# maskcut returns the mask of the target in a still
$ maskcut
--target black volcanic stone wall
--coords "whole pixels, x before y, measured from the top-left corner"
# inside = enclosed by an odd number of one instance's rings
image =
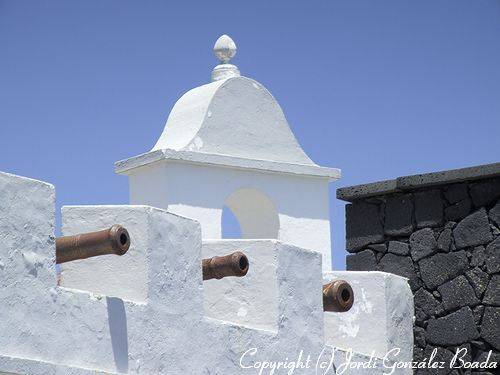
[[[377,270],[394,273],[408,278],[414,295],[415,309],[415,321],[414,330],[415,342],[414,355],[416,360],[428,357],[433,348],[438,347],[438,356],[444,360],[451,358],[457,347],[467,347],[471,360],[483,361],[488,350],[493,350],[493,360],[500,361],[500,177],[398,191],[390,191],[386,194],[354,199],[346,207],[346,243],[349,254],[346,260],[347,270]]]

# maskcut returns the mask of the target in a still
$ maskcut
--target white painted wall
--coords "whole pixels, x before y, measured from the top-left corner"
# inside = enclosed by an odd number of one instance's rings
[[[33,374],[64,373],[66,367],[81,368],[80,374],[91,370],[107,372],[186,374],[202,374],[215,369],[220,373],[240,373],[238,358],[244,348],[260,347],[262,357],[275,358],[295,353],[300,346],[316,351],[321,347],[321,313],[317,301],[305,300],[300,297],[320,285],[320,261],[312,262],[299,251],[284,248],[279,257],[281,263],[288,264],[287,271],[299,271],[294,266],[303,267],[308,264],[312,272],[297,283],[280,272],[278,276],[279,294],[278,300],[279,314],[288,318],[278,327],[279,333],[272,334],[214,321],[204,317],[201,266],[201,242],[199,225],[193,221],[149,207],[94,207],[94,217],[109,218],[110,222],[128,222],[127,227],[132,233],[142,233],[145,239],[147,270],[147,303],[137,303],[91,293],[68,290],[55,285],[53,225],[54,227],[54,191],[52,186],[35,181],[2,174],[0,178],[2,215],[0,230],[6,241],[0,242],[0,257],[4,265],[0,282],[0,370]],[[294,332],[301,327],[308,327],[308,336],[300,336]],[[82,217],[79,221],[83,229],[92,226]],[[129,275],[135,277],[135,270],[131,269]],[[307,303],[315,303],[305,308]]]
[[[203,286],[205,315],[212,318],[256,329],[264,329],[273,332],[277,332],[279,323],[278,288],[278,255],[282,244],[271,240],[203,240],[202,252],[203,258],[225,255],[237,251],[243,251],[248,258],[250,266],[246,277],[230,277],[219,280],[211,280],[205,281]],[[317,262],[318,255],[316,254],[313,262]]]
[[[150,152],[117,163],[117,172],[129,176],[131,204],[146,204],[165,209],[199,221],[202,227],[202,234],[204,239],[217,239],[221,237],[221,210],[226,203],[239,220],[243,238],[273,238],[307,249],[322,252],[324,270],[331,270],[331,253],[328,182],[340,178],[340,170],[317,166],[303,151],[292,132],[279,104],[265,87],[252,79],[240,76],[237,68],[232,65],[234,76],[194,88],[183,95],[175,104],[159,139]],[[226,42],[225,57],[235,53],[235,44]]]
[[[275,223],[268,225],[273,215],[266,214],[273,209],[277,212],[279,225],[278,235],[273,237],[279,240],[302,248],[320,252],[323,256],[323,270],[331,270],[331,253],[328,179],[298,176],[276,173],[256,173],[252,171],[187,163],[164,161],[136,169],[129,175],[130,195],[130,204],[144,204],[166,209],[171,212],[200,221],[203,239],[220,239],[222,208],[227,203],[232,208],[236,208],[233,212],[244,223],[255,221],[255,225],[250,225],[251,229],[247,234],[247,238],[272,238],[270,231]],[[255,189],[268,197],[271,202],[264,203],[254,196],[241,194],[241,189]],[[257,214],[259,207],[266,213],[260,221]],[[250,213],[251,219],[245,218],[245,209],[254,209]],[[241,202],[237,203],[233,200],[235,191]],[[254,200],[249,202],[244,199]],[[262,230],[260,236],[258,230]],[[243,231],[245,226],[241,225]]]
[[[301,349],[317,358],[325,348],[324,343],[325,332],[321,296],[322,276],[320,254],[272,241],[226,241],[206,243],[203,252],[225,252],[234,246],[246,246],[255,272],[252,277],[270,277],[274,289],[264,282],[251,289],[247,286],[227,283],[203,283],[201,269],[202,249],[200,225],[196,222],[152,207],[136,206],[104,206],[65,208],[64,213],[65,229],[97,230],[117,222],[125,224],[132,235],[132,244],[144,263],[130,262],[128,272],[117,272],[115,259],[124,260],[128,253],[121,257],[104,256],[99,259],[110,267],[99,268],[90,260],[76,262],[73,271],[80,270],[91,280],[85,280],[85,287],[109,286],[119,292],[118,285],[112,283],[116,271],[128,291],[134,286],[133,280],[145,280],[146,285],[137,285],[137,292],[145,290],[146,300],[141,302],[113,297],[113,290],[107,295],[57,286],[55,275],[54,216],[55,189],[49,184],[12,175],[0,173],[0,236],[0,340],[0,371],[33,375],[44,374],[89,374],[93,373],[166,374],[245,374],[250,372],[239,367],[240,356],[251,347],[259,348],[256,355],[246,357],[245,365],[261,360],[276,361],[297,357]],[[205,303],[206,298],[226,305],[231,300],[245,301],[249,318],[256,319],[257,309],[252,310],[252,293],[263,298],[254,302],[263,305],[266,298],[276,297],[264,321],[270,316],[278,317],[273,329],[257,329],[250,320],[243,325],[233,320],[242,318],[234,309],[221,315]],[[399,322],[400,334],[405,334],[411,325],[411,316],[398,316],[399,309],[389,311],[389,299],[386,314]],[[355,353],[353,360],[367,359],[361,354]],[[400,292],[397,299],[412,298]],[[301,372],[315,374],[315,367]],[[381,375],[382,368],[368,372]],[[363,371],[347,371],[351,374],[367,373]],[[338,355],[334,361],[338,366],[341,359]]]
[[[143,207],[135,206],[64,206],[62,210],[62,235],[66,236],[108,228],[115,224],[123,225],[129,231],[132,241],[126,256],[108,255],[65,263],[60,266],[60,286],[87,291],[138,303],[146,303],[148,298],[148,284],[147,280],[149,267],[147,257],[150,245],[149,232],[143,230],[147,223],[148,212]]]
[[[406,279],[397,275],[380,272],[372,272],[333,271],[324,273],[323,278],[324,284],[339,279],[349,281],[355,295],[353,307],[349,311],[342,313],[325,312],[325,343],[346,350],[351,348],[357,352],[367,355],[374,353],[376,357],[382,357],[393,348],[400,348],[401,352],[399,356],[400,360],[411,361],[413,357],[413,318],[414,312],[413,295]]]

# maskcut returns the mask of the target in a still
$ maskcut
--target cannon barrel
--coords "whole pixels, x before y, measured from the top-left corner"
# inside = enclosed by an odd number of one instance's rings
[[[348,311],[352,307],[354,300],[354,294],[352,289],[350,285],[347,281],[343,280],[336,280],[336,281],[323,285],[323,307],[324,311],[337,312],[343,312]]]
[[[127,230],[119,224],[114,224],[111,228],[99,231],[56,238],[56,263],[63,263],[80,259],[84,259],[96,256],[111,254],[122,255],[128,251],[130,244],[130,237]]]
[[[241,277],[247,274],[249,267],[249,263],[248,259],[244,253],[238,251],[225,256],[216,256],[202,260],[203,280],[218,279],[230,276],[234,276]]]

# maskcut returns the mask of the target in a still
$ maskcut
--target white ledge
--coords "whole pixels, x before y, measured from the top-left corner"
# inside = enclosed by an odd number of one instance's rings
[[[163,161],[173,161],[190,163],[195,164],[210,165],[240,169],[257,170],[305,176],[327,178],[332,181],[340,179],[341,175],[340,169],[322,167],[315,165],[296,164],[264,160],[252,159],[216,154],[187,151],[178,151],[170,149],[163,149],[148,152],[140,155],[119,161],[115,163],[115,172],[119,174],[128,174],[131,170],[145,166],[152,163]]]

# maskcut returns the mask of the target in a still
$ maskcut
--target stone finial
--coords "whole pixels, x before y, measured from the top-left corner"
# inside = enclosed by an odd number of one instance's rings
[[[214,48],[214,53],[219,60],[222,64],[226,64],[236,55],[237,49],[236,45],[234,42],[229,36],[224,34],[218,38],[214,45],[213,50]]]
[[[235,43],[229,36],[224,34],[225,35],[220,36],[215,43],[213,48],[215,56],[220,60],[220,64],[215,67],[212,72],[212,81],[216,81],[226,79],[232,77],[240,76],[239,69],[234,65],[228,63],[235,55],[237,51],[237,48]]]

